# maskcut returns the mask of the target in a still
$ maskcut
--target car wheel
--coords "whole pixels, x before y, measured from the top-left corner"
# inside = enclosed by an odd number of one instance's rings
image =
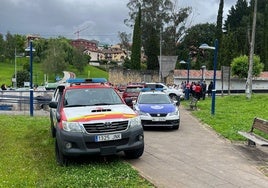
[[[61,166],[67,166],[68,164],[68,160],[67,156],[66,156],[60,151],[57,140],[55,142],[55,151],[56,159],[57,163]]]
[[[51,135],[54,139],[56,135],[56,129],[55,129],[52,116],[50,114],[50,123]]]
[[[171,94],[169,95],[172,100],[174,101],[178,101],[178,96],[175,94]]]
[[[131,150],[124,151],[126,157],[130,159],[136,159],[140,157],[140,155],[141,157],[144,151],[144,145],[142,148]]]
[[[177,125],[173,127],[174,130],[178,130],[179,129],[179,125]]]
[[[51,134],[54,139],[56,135],[56,131],[53,124],[51,124]]]

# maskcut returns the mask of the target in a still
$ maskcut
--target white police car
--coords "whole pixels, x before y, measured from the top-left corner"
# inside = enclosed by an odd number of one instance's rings
[[[179,109],[175,102],[170,99],[170,97],[163,92],[159,91],[145,91],[147,92],[142,92],[140,93],[136,102],[134,105],[134,109],[139,115],[141,119],[143,128],[144,127],[168,127],[176,129],[178,129],[180,124],[180,116]]]

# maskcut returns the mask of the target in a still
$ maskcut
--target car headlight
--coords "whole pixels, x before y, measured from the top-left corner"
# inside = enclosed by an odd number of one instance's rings
[[[143,116],[149,116],[148,113],[143,112],[141,111],[137,111],[138,115]]]
[[[177,115],[175,116],[179,115],[179,110],[177,109],[173,112],[169,113],[169,116],[174,116]]]
[[[83,132],[83,130],[79,123],[78,122],[74,122],[62,121],[63,129],[64,130],[70,132]]]
[[[132,127],[138,126],[141,126],[141,120],[139,116],[137,116],[137,117],[129,119],[129,125],[130,129]]]
[[[138,106],[134,106],[134,109],[136,113],[140,116],[150,116],[146,113],[141,111]]]

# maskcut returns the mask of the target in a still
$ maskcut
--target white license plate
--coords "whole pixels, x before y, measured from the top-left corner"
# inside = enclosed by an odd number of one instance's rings
[[[155,117],[151,120],[154,121],[166,121],[165,117]]]
[[[122,138],[122,137],[121,133],[117,133],[119,134],[114,134],[100,135],[96,136],[95,139],[96,142],[108,141],[113,140],[118,140]]]

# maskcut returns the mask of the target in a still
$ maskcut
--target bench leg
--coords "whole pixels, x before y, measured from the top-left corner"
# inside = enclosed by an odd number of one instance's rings
[[[253,147],[257,146],[255,145],[257,144],[253,141],[249,139],[248,140],[248,146]]]

